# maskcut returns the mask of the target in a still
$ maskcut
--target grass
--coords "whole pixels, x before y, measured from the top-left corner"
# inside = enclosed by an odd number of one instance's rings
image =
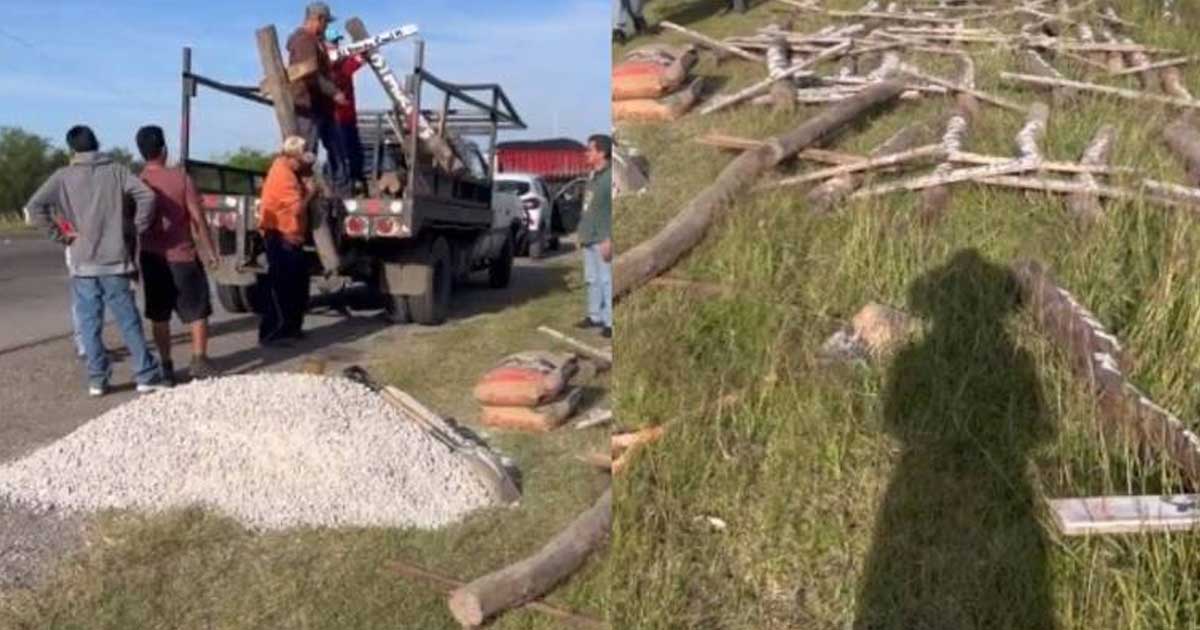
[[[671,274],[736,288],[730,299],[703,299],[667,289],[644,288],[618,305],[618,365],[614,387],[619,416],[646,424],[672,423],[665,439],[641,452],[616,486],[611,566],[631,567],[614,583],[612,621],[616,628],[1109,628],[1200,628],[1199,559],[1191,534],[1065,539],[1056,532],[1042,501],[1050,497],[1171,492],[1185,487],[1173,467],[1141,457],[1099,434],[1093,402],[1061,351],[1038,332],[1029,313],[1015,302],[1007,265],[1024,256],[1040,260],[1125,343],[1133,362],[1132,380],[1158,402],[1189,420],[1200,408],[1200,341],[1196,221],[1183,212],[1135,203],[1108,204],[1106,221],[1089,229],[1078,227],[1057,197],[970,186],[956,188],[944,221],[928,229],[911,221],[916,196],[899,195],[848,204],[828,218],[808,214],[801,190],[747,194],[714,225],[703,242]],[[621,135],[649,157],[654,181],[646,194],[617,201],[617,243],[645,240],[713,179],[733,156],[692,140],[711,131],[761,138],[792,128],[814,108],[789,116],[747,106],[667,124],[622,126]],[[1056,159],[1076,160],[1100,124],[1117,126],[1114,163],[1138,166],[1162,181],[1183,181],[1183,168],[1157,139],[1171,112],[1152,106],[1084,96],[1069,108],[1053,107],[1043,153]],[[922,333],[888,361],[828,368],[815,359],[822,341],[865,302],[891,303],[922,318]],[[745,15],[715,15],[719,2],[651,3],[651,21],[668,18],[715,37],[747,32],[778,17],[765,2]],[[832,148],[865,152],[906,124],[940,125],[947,105],[936,98],[895,106],[829,143]],[[1133,35],[1140,43],[1196,51],[1195,30],[1155,22],[1152,3],[1115,2],[1121,15],[1144,26]],[[966,141],[967,150],[1012,156],[1021,117],[983,104],[983,116]],[[999,82],[999,71],[1016,66],[1008,52],[974,47],[979,88],[1026,103],[1038,96]],[[760,78],[763,71],[737,59],[718,64],[706,55],[696,71],[730,91]],[[810,32],[829,22],[822,16],[802,14],[793,27]],[[1200,86],[1200,69],[1184,66],[1185,85]],[[938,60],[915,57],[927,69],[953,76]],[[828,8],[856,9],[862,2],[829,0]],[[1065,74],[1087,78],[1080,68],[1058,63]],[[683,44],[683,38],[665,32],[652,39]],[[725,531],[707,525],[707,515],[726,521]]]
[[[0,213],[0,234],[15,234],[32,232],[34,228],[28,227],[20,213]]]
[[[0,628],[211,628],[215,629],[304,628],[457,628],[446,607],[445,591],[389,572],[388,563],[399,560],[466,581],[532,553],[595,500],[608,480],[574,457],[604,447],[608,437],[603,429],[576,431],[568,429],[541,436],[493,433],[491,442],[519,464],[525,493],[520,507],[491,509],[442,530],[358,529],[312,529],[257,535],[233,521],[195,508],[152,516],[119,512],[102,514],[89,525],[86,548],[60,564],[51,578],[37,590],[0,594]],[[468,392],[484,368],[513,351],[554,347],[536,328],[540,323],[565,329],[578,315],[582,298],[578,291],[557,291],[504,311],[400,335],[375,351],[371,368],[378,378],[400,386],[442,413],[473,423],[478,411]],[[548,598],[553,604],[601,619],[607,605],[608,567],[596,559]],[[503,615],[493,627],[504,629],[546,629],[560,627],[549,617],[522,609]],[[602,375],[591,383],[593,398],[602,394],[609,377]],[[572,283],[580,284],[574,259],[566,259]]]

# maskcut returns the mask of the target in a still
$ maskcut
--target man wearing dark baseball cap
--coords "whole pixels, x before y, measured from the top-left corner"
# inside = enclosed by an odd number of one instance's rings
[[[289,55],[288,66],[313,66],[315,70],[292,84],[294,101],[297,111],[298,134],[306,140],[310,151],[315,153],[318,139],[325,149],[334,193],[345,198],[351,194],[351,183],[349,171],[349,160],[341,141],[335,118],[335,105],[348,103],[348,98],[336,85],[331,62],[324,43],[324,34],[328,25],[336,19],[325,2],[313,2],[306,6],[304,23],[289,37],[286,45]]]

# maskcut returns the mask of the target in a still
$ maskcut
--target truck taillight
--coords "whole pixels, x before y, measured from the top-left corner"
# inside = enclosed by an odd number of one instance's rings
[[[537,209],[541,207],[541,203],[539,199],[535,198],[527,198],[522,201],[523,206],[525,210],[533,210]]]
[[[390,236],[395,234],[398,230],[397,222],[392,219],[384,217],[375,219],[374,224],[375,233],[382,236]]]
[[[345,230],[348,235],[355,236],[363,236],[367,233],[368,227],[368,223],[366,219],[360,216],[350,216],[345,219]]]

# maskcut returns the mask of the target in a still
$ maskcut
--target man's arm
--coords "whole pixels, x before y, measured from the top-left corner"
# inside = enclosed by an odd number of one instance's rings
[[[27,224],[46,231],[50,239],[63,244],[68,244],[70,239],[64,234],[52,217],[51,207],[58,204],[57,194],[59,187],[59,173],[55,172],[36,190],[24,207]]]
[[[331,70],[327,55],[321,42],[316,37],[305,40],[299,40],[294,38],[288,42],[289,58],[288,65],[298,65],[308,62],[314,63],[318,69],[303,80],[309,88],[314,88],[318,91],[333,99],[344,98],[340,91],[329,75]]]
[[[127,169],[122,168],[123,188],[123,193],[134,200],[135,205],[134,224],[137,234],[141,234],[150,228],[154,221],[155,201],[155,193],[138,178]]]
[[[213,242],[205,217],[203,207],[196,188],[191,178],[185,174],[185,191],[186,205],[191,223],[192,231],[195,237],[200,241],[202,261],[209,264],[215,264],[218,259],[218,251]]]

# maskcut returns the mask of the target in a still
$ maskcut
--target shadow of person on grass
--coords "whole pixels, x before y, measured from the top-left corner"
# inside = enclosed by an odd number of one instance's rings
[[[1050,434],[1031,357],[1013,344],[1004,325],[1019,303],[1016,281],[1007,269],[987,261],[975,250],[965,250],[910,285],[910,306],[933,326],[926,337],[900,351],[891,366],[884,405],[885,427],[901,444],[902,451],[879,511],[859,593],[855,630],[930,629],[1047,630],[1055,627],[1046,542],[1036,517],[1035,492],[1029,479],[1031,450]]]

